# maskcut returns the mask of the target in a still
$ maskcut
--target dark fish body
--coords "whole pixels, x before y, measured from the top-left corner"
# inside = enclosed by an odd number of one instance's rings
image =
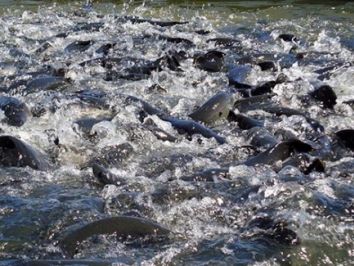
[[[242,113],[244,113],[251,110],[254,110],[262,108],[262,106],[271,104],[271,98],[276,95],[274,94],[265,94],[263,95],[259,95],[237,100],[234,104],[234,108],[236,108]]]
[[[177,138],[162,129],[161,129],[154,123],[152,119],[146,119],[144,122],[144,127],[151,131],[155,136],[158,139],[163,141],[176,142],[177,140]]]
[[[28,117],[30,113],[29,110],[26,105],[17,99],[12,97],[4,96],[0,96],[0,108],[4,113],[6,117],[5,122],[6,122],[10,125],[19,127],[23,125],[27,120]]]
[[[195,111],[191,114],[189,115],[192,119],[206,123],[212,123],[220,119],[226,118],[227,117],[232,106],[232,100],[233,98],[231,94],[224,92],[219,92],[219,93],[215,95],[211,98]]]
[[[84,134],[88,136],[91,134],[91,130],[94,125],[103,121],[107,121],[109,120],[108,118],[104,118],[100,119],[101,118],[94,118],[86,117],[75,121],[74,123],[78,125],[79,130],[81,130]]]
[[[52,45],[48,42],[44,42],[40,47],[36,49],[37,50],[34,52],[39,54],[44,52],[48,49],[52,47]]]
[[[41,76],[43,77],[39,77],[35,78],[28,82],[25,91],[26,94],[34,93],[40,91],[44,91],[61,89],[67,85],[67,83],[65,79],[61,77],[51,76]]]
[[[92,170],[93,174],[97,179],[98,181],[104,185],[114,184],[115,185],[123,185],[127,182],[126,181],[119,177],[115,175],[107,169],[101,165],[97,163],[93,163],[92,166]]]
[[[108,44],[104,44],[97,49],[96,52],[96,53],[101,54],[107,55],[109,52],[109,51],[113,49],[116,44],[114,43],[106,43]]]
[[[264,82],[260,84],[253,87],[244,86],[240,83],[236,84],[234,84],[236,88],[238,88],[237,92],[240,92],[243,96],[244,97],[249,97],[258,96],[266,94],[271,94],[274,87],[278,84],[280,84],[286,82],[288,78],[287,77],[286,75],[281,74],[275,79],[277,80]]]
[[[344,130],[343,130],[336,132],[336,135],[344,145],[353,151],[354,151],[354,130],[352,129],[346,129]]]
[[[288,159],[283,162],[282,167],[284,167],[290,165],[297,168],[302,172],[305,174],[308,174],[314,171],[319,172],[324,172],[325,170],[325,165],[323,161],[318,158],[313,158],[307,154],[305,153],[300,153]]]
[[[89,90],[82,90],[74,92],[73,96],[78,98],[83,102],[93,106],[94,107],[100,109],[108,109],[109,107],[107,94],[104,92],[97,90],[91,90],[87,89]],[[102,118],[105,119],[109,120],[112,118],[106,117],[108,118]]]
[[[147,127],[154,135],[157,139],[164,141],[172,142],[176,142],[177,140],[178,139],[174,136],[159,128],[155,126],[147,126]]]
[[[173,37],[162,35],[158,35],[155,37],[156,36],[152,36],[159,40],[166,41],[171,43],[180,44],[184,44],[190,47],[192,47],[196,45],[191,41],[187,39],[178,37]]]
[[[250,66],[246,65],[235,65],[231,67],[228,73],[229,85],[235,86],[236,88],[245,89],[249,89],[253,87],[251,86],[246,83],[246,79],[252,69]]]
[[[253,110],[262,110],[269,113],[279,116],[283,115],[290,116],[296,115],[304,117],[306,120],[315,131],[324,132],[324,127],[316,120],[308,116],[308,115],[301,111],[294,109],[277,105],[271,102],[269,99],[275,95],[271,93],[269,94],[259,95],[251,97],[245,99],[237,100],[233,106],[241,112],[245,112]]]
[[[143,18],[128,16],[120,18],[121,21],[129,21],[134,24],[135,23],[149,23],[149,24],[158,26],[163,27],[171,27],[171,26],[187,24],[189,22],[169,21],[164,21],[152,20]]]
[[[237,92],[241,93],[242,96],[245,97],[259,96],[260,95],[268,94],[272,93],[272,89],[274,88],[277,83],[276,81],[269,81],[254,87],[246,88],[248,87],[242,87],[237,90]]]
[[[333,74],[336,73],[337,70],[343,68],[348,68],[352,66],[353,66],[354,63],[352,62],[337,62],[339,63],[335,63],[329,66],[324,67],[314,71],[315,73],[319,74],[317,78],[318,80],[322,81],[330,79]]]
[[[295,36],[292,34],[281,34],[277,37],[280,39],[286,42],[292,42],[297,40]]]
[[[155,61],[155,64],[158,65],[157,70],[159,69],[163,69],[165,67],[173,71],[183,71],[180,67],[180,61],[185,59],[184,56],[179,53],[171,51],[171,52],[164,56],[160,58]]]
[[[250,94],[252,96],[262,95],[267,93],[271,93],[273,88],[274,88],[277,83],[276,81],[269,81],[257,86],[253,89],[251,89]]]
[[[273,71],[276,70],[276,66],[274,62],[270,61],[263,61],[256,64],[261,68],[262,71],[273,70]]]
[[[262,127],[252,127],[247,133],[249,141],[250,139],[250,144],[256,147],[260,147],[269,148],[275,146],[278,142],[278,141],[269,131]]]
[[[99,65],[107,69],[105,80],[109,81],[113,81],[118,79],[135,80],[139,80],[148,78],[152,73],[154,71],[161,71],[165,67],[166,67],[173,71],[181,71],[179,61],[181,58],[179,53],[172,53],[172,52],[155,60],[148,60],[131,57],[100,57],[81,62],[79,65],[83,67],[88,66],[94,66]],[[99,52],[104,54],[108,52],[107,47],[101,47],[95,52]]]
[[[206,71],[211,72],[217,72],[221,71],[224,65],[224,53],[217,51],[210,51],[205,54],[201,55],[197,55],[194,60],[195,65],[199,68]]]
[[[310,93],[311,96],[315,99],[322,102],[324,108],[328,108],[333,109],[333,108],[336,104],[337,97],[334,91],[330,86],[326,85],[322,85]]]
[[[353,108],[354,108],[354,98],[353,100],[349,100],[344,102],[343,103],[347,104]]]
[[[194,121],[174,118],[170,118],[166,120],[166,121],[170,122],[173,127],[181,134],[185,133],[191,136],[195,134],[199,134],[206,138],[214,138],[219,144],[223,144],[227,142],[226,141],[225,138],[219,135],[215,132],[209,128],[206,127]]]
[[[237,122],[238,125],[241,129],[246,130],[256,127],[263,127],[264,125],[264,121],[259,120],[240,114],[236,114],[235,112],[231,111],[230,111],[228,116],[227,119],[230,122]]]
[[[94,42],[90,40],[84,41],[80,41],[80,40],[72,43],[65,47],[64,51],[68,53],[77,52],[83,52],[87,50],[87,49],[91,47]]]
[[[266,164],[271,165],[277,162],[278,161],[283,161],[289,157],[295,152],[308,152],[312,150],[312,148],[309,144],[302,142],[298,140],[291,140],[287,141],[281,142],[261,153],[247,160],[246,159],[245,165],[250,166],[252,166],[260,164]]]
[[[169,230],[162,226],[152,221],[143,218],[124,216],[118,216],[116,217],[107,218],[92,222],[82,226],[77,229],[67,233],[60,242],[59,244],[65,254],[67,254],[71,257],[75,255],[77,249],[79,244],[86,239],[93,236],[98,235],[108,235],[115,234],[121,238],[143,238],[148,236],[152,237],[163,236],[167,236],[170,232]]]
[[[207,35],[211,33],[210,31],[201,29],[194,32],[200,35]]]
[[[121,79],[133,81],[137,81],[145,79],[148,79],[151,74],[152,73],[150,68],[145,68],[137,67],[139,68],[133,67],[135,68],[130,68],[125,70],[125,73],[123,73],[116,71],[109,71],[104,79],[106,81],[115,81],[119,79]]]
[[[299,245],[301,241],[300,239],[294,231],[288,228],[288,223],[285,221],[277,221],[271,217],[265,216],[259,216],[251,220],[248,224],[248,230],[257,229],[255,234],[252,234],[252,237],[257,239],[262,238],[271,240],[287,246]]]
[[[165,113],[146,102],[136,97],[132,96],[128,96],[126,99],[126,103],[136,103],[140,104],[144,112],[145,112],[149,115],[157,115],[161,119],[165,121],[170,122],[173,127],[181,134],[186,134],[190,136],[196,134],[200,134],[206,138],[215,138],[219,144],[224,144],[226,141],[224,137],[220,136],[215,132],[209,128],[208,128],[197,122],[190,120],[186,120],[173,117]]]
[[[163,118],[168,116],[164,113],[164,112],[151,105],[145,101],[133,96],[128,96],[125,101],[126,101],[127,104],[131,104],[133,103],[137,104],[141,106],[144,112],[145,112],[149,115],[157,115],[159,118],[164,120]]]
[[[207,42],[208,43],[212,42],[215,43],[215,46],[220,46],[231,47],[235,45],[239,45],[240,43],[240,41],[232,38],[214,38],[212,39],[208,39]]]
[[[4,167],[24,167],[28,166],[34,169],[39,170],[45,170],[49,169],[49,164],[47,160],[43,154],[29,145],[19,139],[12,136],[2,135],[4,136],[0,136],[0,165]]]
[[[59,33],[54,36],[54,37],[59,38],[65,38],[70,34],[66,32],[61,32],[63,33]]]

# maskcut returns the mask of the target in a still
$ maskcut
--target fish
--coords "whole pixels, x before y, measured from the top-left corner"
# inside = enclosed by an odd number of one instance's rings
[[[210,72],[220,72],[222,69],[224,65],[224,53],[219,51],[210,51],[204,54],[194,56],[194,64],[195,64],[197,68]]]
[[[283,220],[276,220],[268,216],[259,216],[254,218],[249,222],[247,226],[248,230],[256,228],[262,229],[259,231],[255,230],[255,233],[250,235],[250,237],[255,238],[263,238],[268,239],[287,246],[295,246],[300,244],[301,240],[296,233],[292,230],[288,228],[288,223]]]
[[[126,180],[125,180],[122,178],[115,175],[107,169],[101,165],[97,163],[92,163],[92,171],[94,176],[100,183],[104,185],[108,185],[112,184],[118,186],[120,186],[126,184]]]
[[[188,22],[186,21],[162,21],[151,19],[141,18],[134,16],[126,16],[122,17],[118,17],[118,21],[122,22],[126,22],[128,21],[134,24],[137,23],[149,23],[149,24],[158,26],[163,27],[169,27],[177,25],[181,25],[188,24]]]
[[[30,115],[30,112],[26,104],[22,102],[16,98],[7,96],[0,96],[0,108],[4,113],[6,117],[6,119],[4,119],[4,123],[5,122],[12,126],[19,127],[23,125],[27,120]]]
[[[199,123],[192,120],[180,119],[169,115],[160,110],[146,102],[145,101],[133,96],[129,96],[125,99],[127,103],[136,103],[140,104],[144,112],[145,112],[149,115],[157,115],[160,119],[168,122],[176,129],[179,134],[187,134],[189,137],[195,134],[199,134],[206,138],[213,138],[220,144],[226,143],[226,139],[215,132],[211,129]]]
[[[247,132],[247,136],[250,141],[250,144],[256,147],[258,147],[269,148],[274,146],[280,142],[275,138],[275,136],[268,131],[268,130],[263,127],[251,127]]]
[[[346,147],[353,151],[354,151],[354,130],[352,129],[345,129],[343,130],[337,131],[335,134],[342,144]]]
[[[167,237],[171,232],[170,230],[150,220],[144,218],[129,216],[117,216],[115,217],[111,217],[105,218],[89,223],[82,225],[81,224],[74,230],[66,232],[60,240],[59,245],[64,253],[65,254],[70,257],[74,256],[81,242],[90,237],[97,235],[107,235],[116,234],[120,238],[130,238],[136,239],[148,237]]]
[[[40,151],[21,140],[13,136],[7,135],[0,135],[0,165],[4,167],[24,167],[28,166],[36,170],[40,170],[42,171],[49,170],[50,166],[49,162],[46,156]]]
[[[336,103],[337,98],[336,94],[333,89],[333,88],[327,85],[322,85],[315,89],[314,91],[310,92],[310,96],[314,98],[316,100],[322,102],[323,108],[333,109],[337,102]]]
[[[233,98],[232,94],[225,92],[219,92],[208,100],[200,107],[192,113],[189,116],[194,120],[206,123],[212,123],[218,120],[228,117],[228,116],[233,104]]]
[[[298,152],[308,152],[313,150],[312,146],[299,140],[289,140],[278,143],[273,146],[269,148],[265,151],[255,156],[250,158],[243,163],[248,166],[253,166],[261,164],[266,164],[271,165],[279,161],[284,161],[295,153]]]
[[[220,38],[215,38],[209,39],[205,42],[210,43],[214,43],[215,46],[231,47],[235,45],[240,45],[241,41],[233,38],[222,37],[218,37]]]
[[[85,41],[79,40],[77,41],[73,41],[75,42],[71,43],[65,47],[64,51],[68,53],[81,52],[83,52],[90,48],[94,43],[94,41],[88,40],[83,40]]]
[[[228,115],[227,120],[230,122],[237,122],[238,125],[240,129],[247,130],[256,127],[264,127],[264,121],[256,119],[246,116],[242,114],[237,114],[233,111],[230,111]]]
[[[286,42],[292,42],[297,41],[297,39],[293,34],[289,34],[283,33],[285,34],[281,34],[277,37],[280,39]]]

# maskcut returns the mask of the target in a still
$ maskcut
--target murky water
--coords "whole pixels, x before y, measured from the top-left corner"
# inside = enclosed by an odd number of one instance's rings
[[[55,4],[49,1],[0,1],[0,106],[1,110],[0,164],[0,265],[57,265],[61,263],[87,265],[279,265],[350,265],[354,263],[354,204],[354,184],[353,131],[342,131],[353,129],[354,71],[354,4],[349,1],[263,1],[151,1],[129,3],[101,1],[90,6],[80,2],[62,1]],[[77,230],[85,225],[112,217],[119,219],[87,230],[84,239],[79,239]],[[164,235],[161,239],[150,239],[150,230]],[[160,23],[155,21],[175,21],[188,23]]]

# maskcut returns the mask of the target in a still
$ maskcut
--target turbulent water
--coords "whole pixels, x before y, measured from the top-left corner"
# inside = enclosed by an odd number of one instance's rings
[[[353,131],[343,132],[354,128],[354,50],[353,19],[354,5],[345,1],[336,1],[317,5],[310,2],[292,1],[197,2],[189,5],[163,1],[130,5],[103,3],[84,6],[80,3],[44,4],[40,1],[24,1],[25,6],[7,6],[0,0],[0,91],[1,124],[0,152],[0,265],[52,265],[74,263],[81,265],[217,265],[351,265],[354,261],[354,184]],[[168,235],[156,241],[117,238],[115,234],[92,233],[73,250],[65,250],[65,237],[79,227],[105,218],[124,216],[157,224],[171,231]],[[240,114],[256,120],[241,123]],[[172,21],[187,22],[167,25],[155,21]],[[322,88],[331,88],[330,92],[315,94]],[[9,98],[16,108],[7,111]],[[267,137],[257,139],[263,132]]]

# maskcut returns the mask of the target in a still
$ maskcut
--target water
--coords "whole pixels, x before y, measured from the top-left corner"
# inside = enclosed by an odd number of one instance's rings
[[[44,153],[51,165],[49,170],[38,171],[28,167],[1,167],[0,172],[0,257],[4,266],[39,260],[50,265],[61,259],[69,259],[58,244],[73,225],[120,215],[139,215],[159,223],[173,232],[166,241],[141,245],[118,240],[113,236],[94,236],[81,244],[74,258],[83,264],[96,263],[106,265],[114,263],[142,265],[350,265],[354,262],[353,227],[354,167],[353,151],[336,143],[335,131],[353,128],[353,105],[345,102],[353,100],[354,66],[354,36],[352,31],[354,4],[349,1],[293,1],[184,1],[135,1],[131,3],[101,1],[88,8],[81,2],[61,1],[55,4],[49,1],[0,1],[1,16],[0,33],[0,80],[1,96],[12,96],[24,102],[32,113],[24,124],[18,128],[1,121],[2,135],[14,135]],[[227,140],[223,145],[215,139],[194,135],[190,138],[173,128],[172,124],[157,114],[148,116],[141,122],[141,104],[126,104],[128,94],[142,99],[174,117],[184,119],[216,93],[233,90],[228,81],[227,69],[244,63],[247,58],[274,61],[276,71],[262,71],[253,59],[243,64],[251,66],[243,82],[254,86],[276,79],[282,72],[289,81],[275,85],[272,100],[283,106],[307,112],[308,116],[319,121],[326,128],[323,133],[315,131],[303,116],[276,116],[257,108],[244,114],[264,121],[265,128],[280,141],[290,134],[317,147],[310,155],[324,161],[325,169],[305,174],[300,168],[277,162],[268,165],[246,166],[244,161],[267,149],[259,146],[250,147],[249,130],[241,130],[237,123],[222,119],[208,126]],[[215,49],[225,53],[225,63],[220,72],[207,72],[196,67],[192,58],[180,61],[180,72],[163,66],[137,78],[107,78],[109,67],[95,63],[82,66],[82,62],[102,56],[96,50],[106,43],[115,44],[107,56],[117,58],[134,58],[154,61],[172,51],[183,51],[189,56]],[[102,185],[91,170],[92,160],[103,157],[106,150],[121,144],[129,145],[128,155],[109,162],[108,169],[123,181],[123,185]],[[308,98],[308,94],[321,82],[332,86],[337,96],[337,103],[333,109],[323,109],[318,101]],[[49,66],[59,73],[62,68],[66,76],[57,75],[59,85],[52,87],[29,85],[34,78],[49,74]],[[128,15],[167,21],[186,21],[190,23],[168,27],[119,20]],[[187,177],[211,168],[229,169],[227,174],[213,177],[213,182],[189,181]],[[161,129],[177,138],[176,142],[160,141],[147,126],[149,118]],[[218,46],[206,40],[219,37],[234,38],[241,41],[231,46]],[[135,64],[136,60],[125,59],[116,66],[119,75]],[[78,119],[95,118],[99,122],[87,129],[80,128]],[[298,39],[297,43],[280,41],[277,37],[283,33],[291,33]],[[196,46],[183,42],[175,43],[155,36],[179,37],[192,41]],[[80,50],[65,48],[77,40],[92,42]],[[289,244],[279,232],[297,234]],[[232,93],[235,101],[244,97],[239,93]],[[306,52],[303,61],[294,56]],[[197,34],[198,29],[211,32],[207,34]],[[323,142],[330,146],[327,154]],[[322,69],[337,66],[328,71]]]

